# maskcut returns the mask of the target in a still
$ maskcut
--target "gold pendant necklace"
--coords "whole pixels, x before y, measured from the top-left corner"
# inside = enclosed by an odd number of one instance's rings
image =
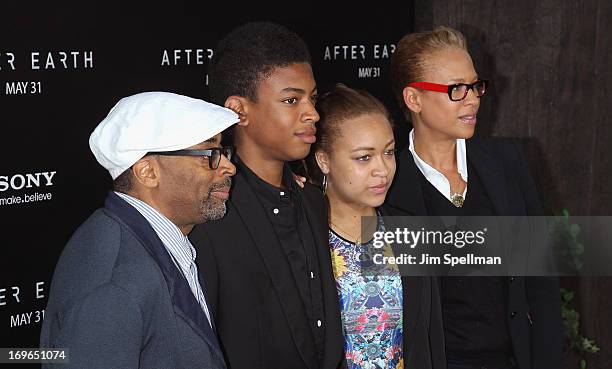
[[[451,192],[450,197],[451,203],[456,207],[462,207],[464,203],[464,198],[463,194],[459,193],[455,193]],[[460,173],[458,171],[458,173],[460,177],[459,184],[458,188],[461,188],[462,182],[463,184],[462,178]],[[466,185],[467,187],[467,182]]]
[[[450,195],[451,203],[456,207],[462,207],[464,203],[464,198],[461,194],[457,193],[453,193]]]

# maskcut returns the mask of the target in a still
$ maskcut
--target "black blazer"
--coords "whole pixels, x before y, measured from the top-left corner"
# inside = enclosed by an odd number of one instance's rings
[[[446,369],[443,323],[438,283],[436,278],[428,277],[403,276],[402,280],[404,337],[403,342],[403,352],[404,368],[433,369]],[[409,216],[410,214],[384,204],[379,210],[381,215],[385,217],[385,226],[387,230],[392,231],[396,228],[403,228],[399,222],[393,222],[394,218],[389,217]]]
[[[520,369],[559,369],[562,365],[563,330],[561,321],[559,284],[557,278],[533,277],[510,277],[508,281],[507,320],[515,358]],[[516,143],[508,139],[481,139],[473,138],[466,141],[466,147],[468,160],[480,177],[497,214],[506,216],[545,215],[541,205],[535,184],[527,169],[525,161]],[[428,215],[419,178],[419,171],[407,146],[396,155],[397,169],[394,181],[387,196],[387,204],[415,215]]]
[[[318,255],[325,315],[322,327],[325,331],[325,349],[322,360],[318,359],[311,327],[288,261],[270,222],[243,174],[239,172],[235,176],[225,218],[197,226],[189,237],[197,250],[197,261],[205,280],[215,317],[220,341],[229,369],[334,369],[341,365],[343,357],[343,348],[338,297],[332,270],[328,239],[327,208],[322,193],[312,185],[306,184],[303,193],[305,210],[312,232]]]

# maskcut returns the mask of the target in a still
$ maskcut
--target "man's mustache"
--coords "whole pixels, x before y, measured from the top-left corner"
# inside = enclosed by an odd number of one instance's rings
[[[211,192],[228,189],[231,188],[231,179],[232,178],[228,177],[223,182],[215,183],[211,185],[208,192],[208,193],[210,197]]]

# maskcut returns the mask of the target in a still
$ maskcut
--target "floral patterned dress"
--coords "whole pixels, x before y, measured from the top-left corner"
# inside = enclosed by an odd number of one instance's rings
[[[345,353],[349,369],[403,369],[402,347],[403,343],[403,321],[402,308],[403,300],[401,279],[398,270],[391,265],[376,265],[372,257],[374,250],[371,242],[363,245],[353,243],[343,238],[330,229],[329,234],[329,243],[332,255],[332,264],[340,300],[345,344]],[[379,217],[378,230],[384,230],[381,217]]]

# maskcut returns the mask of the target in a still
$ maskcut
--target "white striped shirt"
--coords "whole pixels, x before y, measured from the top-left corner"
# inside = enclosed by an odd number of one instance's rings
[[[166,248],[174,262],[188,282],[190,289],[204,311],[212,328],[210,313],[198,279],[198,273],[197,266],[195,262],[196,256],[196,250],[190,242],[187,236],[183,235],[179,228],[158,211],[146,203],[129,195],[118,192],[114,192],[132,206],[148,221]]]

